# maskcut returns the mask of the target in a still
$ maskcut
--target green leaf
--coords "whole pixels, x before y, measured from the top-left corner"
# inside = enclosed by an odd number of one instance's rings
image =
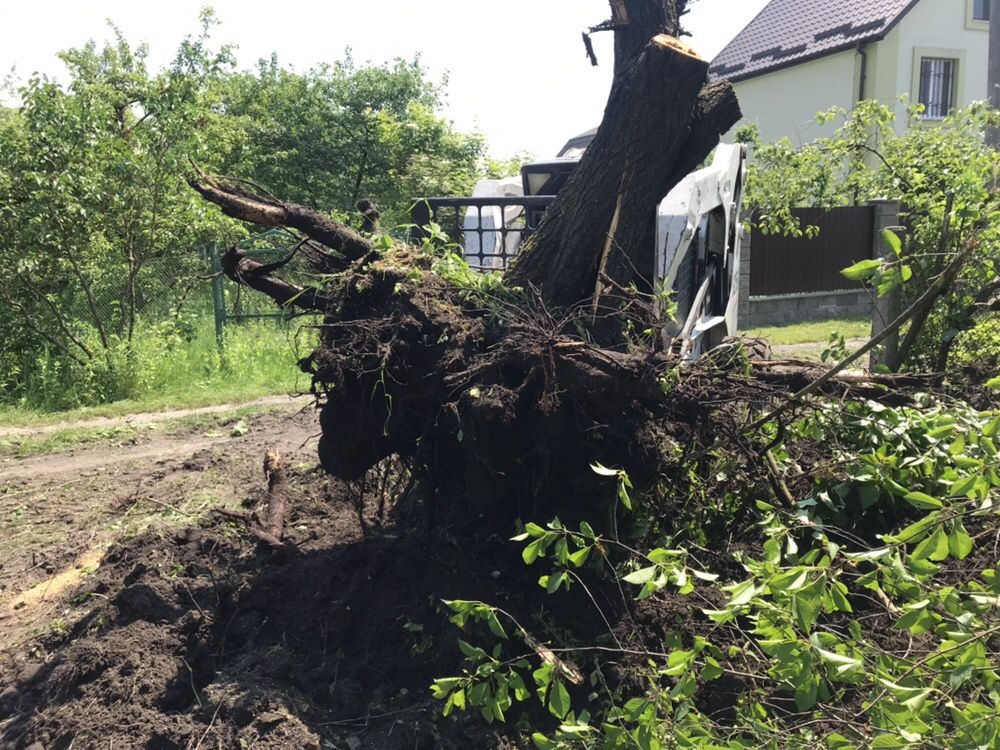
[[[982,475],[973,473],[963,478],[961,477],[953,482],[950,491],[951,496],[957,498],[971,497],[972,493],[982,477]]]
[[[731,597],[728,603],[728,607],[737,607],[742,606],[748,603],[759,593],[759,589],[754,585],[754,579],[750,579],[728,589]]]
[[[556,681],[550,688],[548,700],[548,710],[555,716],[561,720],[565,719],[571,708],[571,703],[569,693],[564,684],[560,681]]]
[[[624,482],[620,480],[617,490],[618,498],[626,509],[630,511],[633,509],[633,505],[627,489]]]
[[[772,592],[777,591],[796,591],[802,588],[807,584],[808,580],[809,568],[794,568],[788,571],[775,576],[768,581],[768,587]]]
[[[908,746],[908,742],[898,735],[886,734],[882,734],[875,738],[868,747],[872,750],[899,750]]]
[[[913,558],[918,560],[925,559],[929,559],[936,562],[941,561],[947,558],[949,554],[949,539],[943,528],[939,525],[932,534],[919,544],[914,550],[912,554]]]
[[[917,491],[912,491],[904,495],[904,499],[912,505],[921,509],[935,509],[944,507],[941,501],[925,493]]]
[[[690,667],[694,655],[692,651],[679,650],[671,653],[668,657],[667,666],[662,672],[668,676],[678,676],[687,672]]]
[[[557,743],[549,739],[544,735],[538,732],[534,732],[531,736],[532,741],[537,749],[538,750],[554,750],[558,747]]]
[[[992,389],[1000,389],[1000,376],[996,376],[986,381],[986,387]]]
[[[724,674],[724,671],[720,664],[713,658],[710,656],[705,657],[705,664],[701,672],[701,679],[706,682],[712,681]]]
[[[920,690],[904,700],[902,700],[902,704],[913,713],[917,713],[932,693],[932,689],[926,689]]]
[[[647,558],[652,562],[659,564],[666,564],[674,562],[679,558],[684,556],[685,552],[682,550],[667,549],[661,548],[657,548],[652,550],[647,554]]]
[[[819,680],[818,676],[810,673],[805,676],[805,681],[801,684],[797,685],[795,691],[795,700],[798,710],[804,712],[811,709],[816,705],[818,692]]]
[[[961,521],[957,521],[948,536],[949,553],[956,559],[963,560],[971,553],[974,547],[973,541]]]
[[[460,650],[466,658],[477,661],[489,658],[483,649],[476,647],[461,639],[458,639],[458,644]]]
[[[846,587],[838,581],[830,588],[829,592],[832,602],[838,611],[849,613],[854,611],[845,593]]]
[[[826,737],[826,744],[827,750],[857,750],[856,745],[852,743],[849,739],[838,733],[832,733]]]
[[[883,241],[888,248],[892,251],[895,256],[900,257],[902,253],[902,242],[899,236],[893,231],[889,229],[883,229],[881,235]]]
[[[522,550],[522,558],[525,564],[530,565],[534,563],[542,553],[542,539],[536,539],[528,545]]]
[[[578,568],[584,565],[590,553],[590,547],[585,547],[569,555],[568,560],[574,566]]]
[[[554,575],[550,576],[546,586],[547,593],[552,594],[557,591],[567,578],[567,574],[564,570]]]
[[[794,595],[792,601],[792,608],[797,623],[803,632],[810,632],[822,608],[822,578],[816,582],[801,590]]]
[[[443,699],[454,689],[463,682],[463,678],[459,677],[450,677],[448,678],[439,678],[434,680],[431,686],[432,696],[438,699]]]
[[[862,281],[873,276],[882,265],[881,261],[872,259],[860,261],[849,267],[840,271],[842,275],[850,280],[857,281]]]
[[[905,528],[897,534],[892,537],[886,537],[886,541],[891,541],[905,543],[917,541],[925,536],[930,529],[937,521],[940,515],[937,511],[928,514],[923,518]]]
[[[486,617],[486,622],[489,629],[494,636],[503,639],[507,639],[507,634],[499,620],[495,611],[490,611]]]
[[[838,675],[863,667],[863,662],[859,659],[846,656],[814,646],[821,660],[833,666]]]
[[[631,584],[640,585],[644,584],[652,580],[656,575],[659,569],[656,565],[640,569],[628,575],[623,577],[624,581]]]

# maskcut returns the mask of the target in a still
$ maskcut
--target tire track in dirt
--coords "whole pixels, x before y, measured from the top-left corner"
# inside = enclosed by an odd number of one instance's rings
[[[192,453],[229,440],[229,436],[207,437],[192,440],[190,434],[159,438],[139,445],[90,448],[78,453],[68,453],[44,454],[27,458],[11,458],[0,461],[0,483],[16,480],[52,477],[63,474],[80,474],[87,471],[108,466],[119,466],[148,459],[165,460]]]
[[[26,427],[0,426],[0,438],[11,437],[35,437],[67,429],[143,426],[186,417],[219,414],[246,407],[287,405],[291,407],[300,408],[305,405],[310,397],[302,396],[279,395],[266,397],[248,402],[222,404],[204,407],[132,414],[115,417],[97,417],[88,419],[58,422],[50,424]]]

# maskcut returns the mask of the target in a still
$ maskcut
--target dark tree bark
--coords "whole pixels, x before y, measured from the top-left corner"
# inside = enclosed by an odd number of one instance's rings
[[[370,242],[355,231],[310,208],[250,193],[236,185],[206,174],[196,167],[196,175],[188,179],[189,185],[207,200],[219,206],[226,215],[251,223],[267,227],[286,227],[296,229],[342,255],[347,262],[357,260],[368,254],[372,248]]]
[[[686,0],[610,0],[612,16],[608,27],[615,31],[615,69],[616,75],[639,57],[652,37],[663,33],[679,38],[683,33],[680,24],[680,18],[685,13]]]
[[[602,124],[573,175],[547,212],[537,232],[525,244],[507,277],[513,285],[536,287],[547,304],[565,308],[584,302],[600,305],[602,294],[617,295],[634,284],[651,292],[654,253],[653,222],[655,208],[672,187],[704,159],[741,115],[732,87],[726,82],[707,83],[708,63],[667,31],[679,31],[678,12],[684,10],[681,2],[611,0],[616,41],[616,73]]]
[[[266,295],[283,308],[297,307],[301,309],[323,311],[328,305],[328,298],[315,289],[307,289],[287,282],[275,276],[270,272],[271,268],[249,258],[243,250],[234,246],[221,257],[221,266],[224,274],[235,282],[249,287]]]

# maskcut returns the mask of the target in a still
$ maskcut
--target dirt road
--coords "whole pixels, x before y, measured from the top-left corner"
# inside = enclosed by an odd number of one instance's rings
[[[297,404],[299,408],[309,402],[307,397],[292,397],[283,395],[266,397],[249,402],[237,404],[225,404],[203,407],[131,414],[118,417],[99,417],[27,427],[20,427],[0,425],[0,438],[45,435],[69,428],[107,428],[123,426],[142,426],[191,417],[218,414],[225,414],[238,408],[255,407],[282,407]]]
[[[124,420],[93,420],[61,426],[75,428],[131,426],[141,428],[125,441],[110,438],[24,458],[8,455],[0,456],[0,628],[0,648],[15,643],[43,628],[59,627],[64,595],[92,570],[109,544],[135,535],[154,525],[193,524],[213,509],[234,509],[253,502],[264,486],[261,459],[266,446],[274,446],[299,466],[315,466],[316,417],[307,399],[270,398],[247,405],[133,415]],[[38,436],[54,432],[54,426],[32,432]]]

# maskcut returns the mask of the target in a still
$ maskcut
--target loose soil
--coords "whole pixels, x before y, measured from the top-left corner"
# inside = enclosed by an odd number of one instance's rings
[[[488,726],[475,711],[445,717],[427,689],[435,677],[462,674],[458,637],[479,645],[493,641],[483,626],[470,624],[460,631],[449,623],[443,599],[483,599],[510,612],[542,642],[602,643],[609,629],[621,639],[658,652],[671,632],[709,636],[714,628],[700,610],[723,602],[661,593],[621,616],[624,595],[609,582],[550,598],[536,583],[541,567],[525,568],[507,522],[469,505],[459,510],[466,523],[447,523],[448,508],[429,507],[422,492],[398,493],[382,518],[380,484],[334,480],[317,465],[317,413],[301,409],[241,416],[247,431],[228,429],[225,414],[211,425],[193,425],[164,434],[145,435],[137,445],[95,446],[0,466],[0,746],[0,750],[286,748],[335,750],[457,748],[505,750],[532,746],[517,726],[551,729],[553,719],[532,700],[511,709],[504,726]],[[289,512],[283,544],[269,544],[255,533],[266,514],[267,488],[262,459],[270,448],[286,459]],[[719,544],[697,551],[697,565],[737,581],[743,572],[730,553],[734,548],[759,557],[759,535],[739,526],[712,529],[710,513],[705,531]],[[641,693],[642,657],[611,659],[601,669],[609,685]],[[747,686],[734,678],[721,684],[699,708],[724,721]],[[692,376],[674,391],[679,415],[710,385],[721,389],[724,375]],[[709,495],[736,491],[733,477],[717,476]],[[536,656],[512,638],[503,657]],[[574,702],[587,703],[588,683],[572,689]],[[661,521],[668,521],[675,508],[664,500]],[[886,638],[900,638],[885,619]],[[556,631],[548,623],[571,626],[574,632]]]
[[[379,525],[374,500],[366,510],[369,537],[363,537],[349,486],[329,478],[316,464],[316,413],[308,409],[292,415],[286,410],[245,418],[247,434],[205,436],[205,427],[194,427],[137,445],[95,447],[0,466],[0,719],[0,748],[59,750],[87,748],[350,748],[515,747],[476,716],[444,719],[427,689],[432,679],[460,668],[455,631],[441,610],[441,598],[502,597],[498,580],[510,569],[524,569],[505,533],[459,540],[395,534],[392,520]],[[288,490],[293,503],[285,532],[287,546],[274,548],[249,533],[267,499],[261,460],[267,447],[279,449],[289,463]],[[408,528],[420,528],[423,511],[417,500],[395,514],[409,514]],[[457,552],[469,543],[483,551],[474,562]]]

